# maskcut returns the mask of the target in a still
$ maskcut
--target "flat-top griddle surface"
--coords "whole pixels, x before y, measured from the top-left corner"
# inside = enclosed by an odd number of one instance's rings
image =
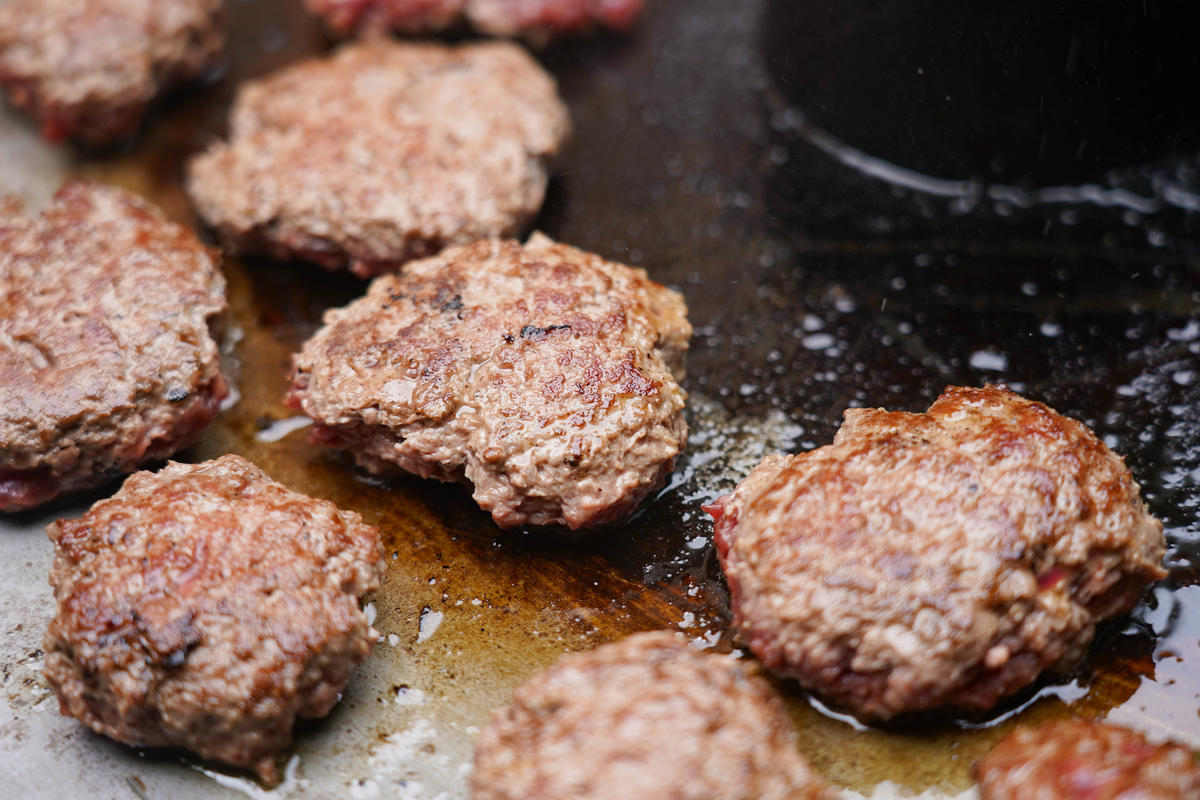
[[[797,107],[781,29],[798,53],[818,46],[829,31],[797,26],[780,3],[656,0],[632,35],[574,39],[538,54],[558,78],[577,130],[558,167],[539,226],[553,237],[641,267],[686,294],[696,332],[687,366],[691,444],[667,487],[630,521],[568,541],[539,531],[500,532],[461,488],[415,479],[367,480],[344,457],[307,442],[303,423],[282,402],[290,356],[319,323],[321,311],[359,296],[363,282],[301,264],[225,259],[231,306],[226,358],[239,396],[184,461],[240,452],[288,486],[357,510],[384,532],[391,566],[374,606],[383,640],[328,719],[301,727],[280,797],[463,798],[475,731],[520,682],[561,655],[644,629],[679,628],[707,647],[730,648],[728,600],[700,504],[733,487],[766,451],[807,449],[829,443],[848,405],[922,411],[945,385],[1001,382],[1088,423],[1127,460],[1153,509],[1168,525],[1170,575],[1130,616],[1106,628],[1078,674],[1052,680],[979,720],[930,717],[887,729],[865,729],[817,709],[794,685],[781,684],[799,728],[802,749],[819,771],[855,794],[953,796],[969,790],[969,765],[1014,724],[1070,715],[1111,719],[1200,747],[1200,519],[1200,367],[1199,160],[1186,151],[1094,176],[1093,185],[1040,191],[907,172],[855,150],[853,124],[831,136]],[[0,521],[0,776],[11,797],[270,797],[247,779],[174,753],[143,753],[103,740],[62,716],[39,674],[41,637],[51,612],[45,522],[78,513],[106,491]],[[126,153],[90,154],[37,142],[32,125],[6,109],[0,117],[0,183],[37,203],[69,175],[93,176],[141,191],[177,219],[196,224],[180,186],[183,160],[221,133],[236,84],[329,46],[295,0],[229,0],[230,43],[222,77],[170,100]]]

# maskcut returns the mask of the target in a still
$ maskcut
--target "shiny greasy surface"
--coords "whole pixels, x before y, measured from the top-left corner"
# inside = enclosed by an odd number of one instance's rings
[[[1101,632],[1087,667],[1075,676],[977,720],[931,719],[899,729],[862,730],[818,712],[794,687],[784,686],[805,754],[820,773],[862,794],[920,791],[951,797],[968,789],[970,764],[1013,724],[1072,714],[1107,717],[1200,745],[1200,588],[1196,587],[1200,497],[1200,226],[1196,153],[1097,175],[1094,189],[1021,194],[1012,187],[954,185],[952,194],[918,193],[867,175],[849,151],[814,137],[779,92],[762,40],[786,21],[763,0],[657,0],[630,35],[562,42],[541,54],[572,111],[575,129],[537,224],[551,237],[648,270],[652,278],[683,290],[696,331],[688,361],[690,446],[665,489],[644,511],[600,540],[570,543],[535,534],[499,533],[462,489],[409,478],[382,486],[360,479],[343,459],[279,426],[296,415],[282,403],[291,354],[317,327],[321,311],[359,296],[364,284],[348,277],[264,262],[225,262],[240,337],[229,349],[241,396],[189,457],[243,452],[288,486],[360,511],[383,532],[390,568],[375,602],[377,627],[385,636],[329,718],[298,735],[291,793],[303,797],[370,797],[404,790],[416,797],[463,796],[474,731],[520,682],[559,656],[641,629],[674,626],[703,641],[728,642],[727,595],[712,556],[710,523],[697,507],[734,487],[769,449],[802,450],[829,443],[848,405],[923,410],[947,386],[1007,380],[1025,394],[1088,424],[1125,459],[1167,532],[1169,577],[1125,619]],[[139,757],[58,717],[38,675],[40,639],[49,616],[47,513],[5,520],[0,543],[0,773],[26,794],[222,796],[212,779],[180,766],[174,754]],[[227,79],[178,101],[129,154],[91,158],[36,146],[27,125],[3,115],[2,181],[40,198],[66,172],[84,172],[120,182],[158,199],[180,220],[190,213],[179,187],[181,161],[221,132],[235,82],[282,65],[323,45],[318,27],[289,0],[231,2],[234,35]],[[794,47],[809,47],[822,32],[800,27]],[[851,15],[857,6],[843,2],[831,13]],[[60,506],[53,513],[78,515],[81,506]]]
[[[535,235],[527,242],[489,240],[448,250],[374,281],[363,299],[325,314],[323,326],[296,356],[288,402],[315,419],[320,442],[349,450],[372,473],[385,475],[402,469],[426,477],[468,481],[474,499],[504,529],[526,524],[592,528],[625,517],[652,491],[660,488],[686,442],[685,397],[677,382],[692,331],[681,295],[647,279],[644,272]]]
[[[949,387],[923,414],[850,408],[831,445],[791,456],[768,455],[733,493],[704,508],[714,516],[714,539],[731,594],[734,628],[753,653],[777,674],[790,677],[861,718],[879,720],[945,706],[986,713],[1002,698],[1027,687],[1044,671],[1062,674],[1083,661],[1099,621],[1130,611],[1146,587],[1165,576],[1163,527],[1145,509],[1138,486],[1120,460],[1081,424],[999,386],[979,388]]]

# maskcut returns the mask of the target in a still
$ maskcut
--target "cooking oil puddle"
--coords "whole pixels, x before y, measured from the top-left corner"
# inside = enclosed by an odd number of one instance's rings
[[[982,722],[958,721],[955,725],[965,730],[984,730],[992,728],[1017,717],[1040,702],[1049,699],[1054,699],[1067,706],[1084,699],[1088,696],[1090,689],[1080,683],[1076,678],[1064,684],[1047,686],[1040,689],[1028,699],[1015,707]]]
[[[1186,586],[1172,591],[1165,587],[1155,591],[1156,604],[1143,609],[1141,622],[1152,629],[1157,640],[1153,655],[1154,669],[1152,675],[1142,676],[1133,696],[1123,704],[1109,712],[1106,720],[1141,730],[1154,739],[1171,739],[1200,750],[1200,690],[1195,677],[1200,674],[1200,586]]]

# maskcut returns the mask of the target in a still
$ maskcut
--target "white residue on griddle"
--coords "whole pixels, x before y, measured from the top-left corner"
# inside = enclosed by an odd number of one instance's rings
[[[403,685],[396,688],[394,700],[397,705],[404,706],[418,706],[424,704],[427,698],[426,694],[423,690],[413,687]]]
[[[890,781],[883,781],[875,786],[869,795],[865,795],[846,789],[842,789],[841,796],[850,800],[917,800],[978,800],[979,794],[977,788],[972,787],[954,795],[947,794],[945,789],[938,787],[927,789],[918,793],[909,788]]]
[[[377,611],[373,602],[368,602],[363,610],[369,625],[373,625],[376,619]]]
[[[313,421],[309,416],[299,415],[274,421],[260,430],[255,435],[255,439],[260,442],[269,443],[277,442],[294,432],[311,426]]]
[[[223,412],[227,411],[237,405],[241,398],[240,392],[235,382],[227,376],[226,382],[228,389],[228,394],[220,404],[219,410]]]
[[[1002,372],[1008,369],[1008,359],[1006,355],[989,350],[977,350],[970,355],[969,362],[970,367],[980,370],[989,371]]]
[[[722,637],[722,632],[715,630],[706,630],[701,634],[693,638],[689,642],[689,646],[695,649],[704,650],[713,648],[719,643]]]
[[[807,350],[825,350],[831,348],[835,345],[835,340],[833,336],[827,333],[815,333],[802,339],[801,343]]]
[[[39,649],[28,653],[25,657],[10,664],[4,664],[2,684],[9,703],[15,708],[35,706],[53,695],[53,691],[44,676],[44,660],[43,651]]]
[[[436,611],[427,606],[422,609],[419,619],[417,643],[421,643],[426,641],[434,635],[442,623],[444,618],[444,612]]]
[[[462,800],[465,796],[465,781],[457,782],[464,788],[446,792],[430,786],[424,778],[430,774],[437,775],[463,774],[462,763],[455,769],[451,757],[437,750],[438,731],[428,719],[420,718],[407,728],[393,732],[373,748],[369,760],[370,777],[348,781],[348,795],[355,800],[374,800],[379,797],[394,800]]]
[[[196,765],[192,767],[218,784],[254,800],[273,800],[291,797],[309,787],[310,782],[297,776],[300,762],[299,756],[293,756],[287,763],[284,769],[284,777],[281,783],[272,789],[266,790],[251,780],[244,778],[228,775]]]
[[[219,350],[224,355],[229,355],[233,353],[236,347],[245,337],[244,330],[240,325],[234,324],[230,324],[224,329],[224,333],[219,344]]]
[[[731,414],[723,405],[694,390],[689,394],[688,409],[691,431],[686,452],[680,465],[672,475],[664,493],[677,493],[688,507],[702,500],[710,500],[732,489],[766,454],[774,452],[797,452],[806,429],[778,409],[771,409],[763,418]],[[705,544],[694,539],[686,544],[691,550],[701,549]]]
[[[1183,328],[1167,329],[1167,336],[1171,341],[1188,342],[1195,340],[1200,337],[1200,322],[1193,320],[1189,320]]]

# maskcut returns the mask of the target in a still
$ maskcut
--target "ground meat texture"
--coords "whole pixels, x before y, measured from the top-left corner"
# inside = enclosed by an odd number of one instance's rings
[[[54,140],[71,137],[92,145],[104,145],[134,133],[148,105],[165,89],[199,75],[212,64],[224,41],[219,22],[222,0],[10,0],[0,4],[0,82],[12,102],[38,120],[46,137]]]
[[[661,632],[638,634],[587,653],[570,655],[516,689],[511,706],[498,710],[477,739],[472,787],[473,800],[816,800],[837,797],[812,771],[796,748],[790,720],[771,686],[746,662],[690,648],[682,635]]]
[[[541,206],[547,182],[546,160],[557,152],[570,127],[553,79],[521,48],[505,41],[454,46],[377,41],[345,47],[332,56],[305,62],[243,86],[234,106],[230,143],[218,143],[191,163],[187,189],[201,214],[231,248],[310,260],[331,269],[348,268],[363,277],[394,270],[409,259],[431,255],[447,245],[521,232]]]
[[[865,718],[878,719],[943,706],[980,711],[1030,684],[1045,670],[1066,670],[1082,659],[1099,620],[1130,610],[1147,584],[1161,577],[1165,544],[1161,524],[1148,513],[1126,466],[1082,424],[997,386],[979,389],[950,387],[923,415],[851,408],[832,445],[794,456],[770,455],[729,495],[711,505],[718,553],[729,581],[736,628],[752,650],[769,667]]]
[[[277,778],[275,758],[289,744],[295,719],[324,716],[334,706],[352,668],[366,659],[378,635],[359,606],[362,597],[379,586],[383,570],[378,532],[354,513],[288,490],[238,455],[194,465],[171,464],[158,473],[140,472],[130,477],[115,497],[99,502],[79,520],[60,520],[47,528],[57,550],[50,577],[58,610],[47,631],[45,676],[57,692],[62,712],[121,742],[141,746],[179,746],[208,758],[255,770],[265,781]]]
[[[225,308],[224,282],[209,251],[187,229],[165,220],[158,211],[127,191],[95,183],[77,182],[63,187],[40,218],[30,218],[0,204],[0,387],[0,511],[14,511],[32,507],[62,493],[96,486],[136,469],[139,464],[163,458],[194,442],[218,411],[227,390],[208,323]]]
[[[616,30],[625,30],[631,27],[642,11],[642,0],[468,0],[466,15],[471,25],[480,32],[503,36],[524,36],[540,43],[553,36],[581,31],[600,26]]]
[[[599,27],[622,31],[629,29],[642,13],[643,0],[304,0],[311,12],[321,17],[334,32],[345,35],[349,33],[372,34],[388,31],[410,34],[437,32],[456,26],[465,21],[480,32],[500,36],[522,36],[541,43],[556,35],[577,33]]]
[[[1035,729],[1019,728],[1004,738],[991,753],[974,767],[982,800],[1141,800],[1193,800],[1200,797],[1200,769],[1195,752],[1176,744],[1152,744],[1139,733],[1113,725],[1079,720],[1054,722]]]
[[[391,31],[408,34],[420,34],[442,31],[457,25],[462,18],[468,0],[304,0],[304,4],[311,13],[321,18],[330,30],[340,35],[356,33],[377,35]]]
[[[555,242],[539,234],[523,246],[515,241],[480,241],[407,266],[403,275],[377,278],[364,298],[326,314],[324,326],[295,358],[289,402],[316,420],[314,436],[324,443],[350,450],[364,467],[379,474],[403,469],[425,477],[471,482],[476,500],[502,526],[564,524],[573,529],[596,526],[624,516],[664,480],[685,443],[684,394],[677,382],[691,330],[681,295],[647,279],[646,273]]]

